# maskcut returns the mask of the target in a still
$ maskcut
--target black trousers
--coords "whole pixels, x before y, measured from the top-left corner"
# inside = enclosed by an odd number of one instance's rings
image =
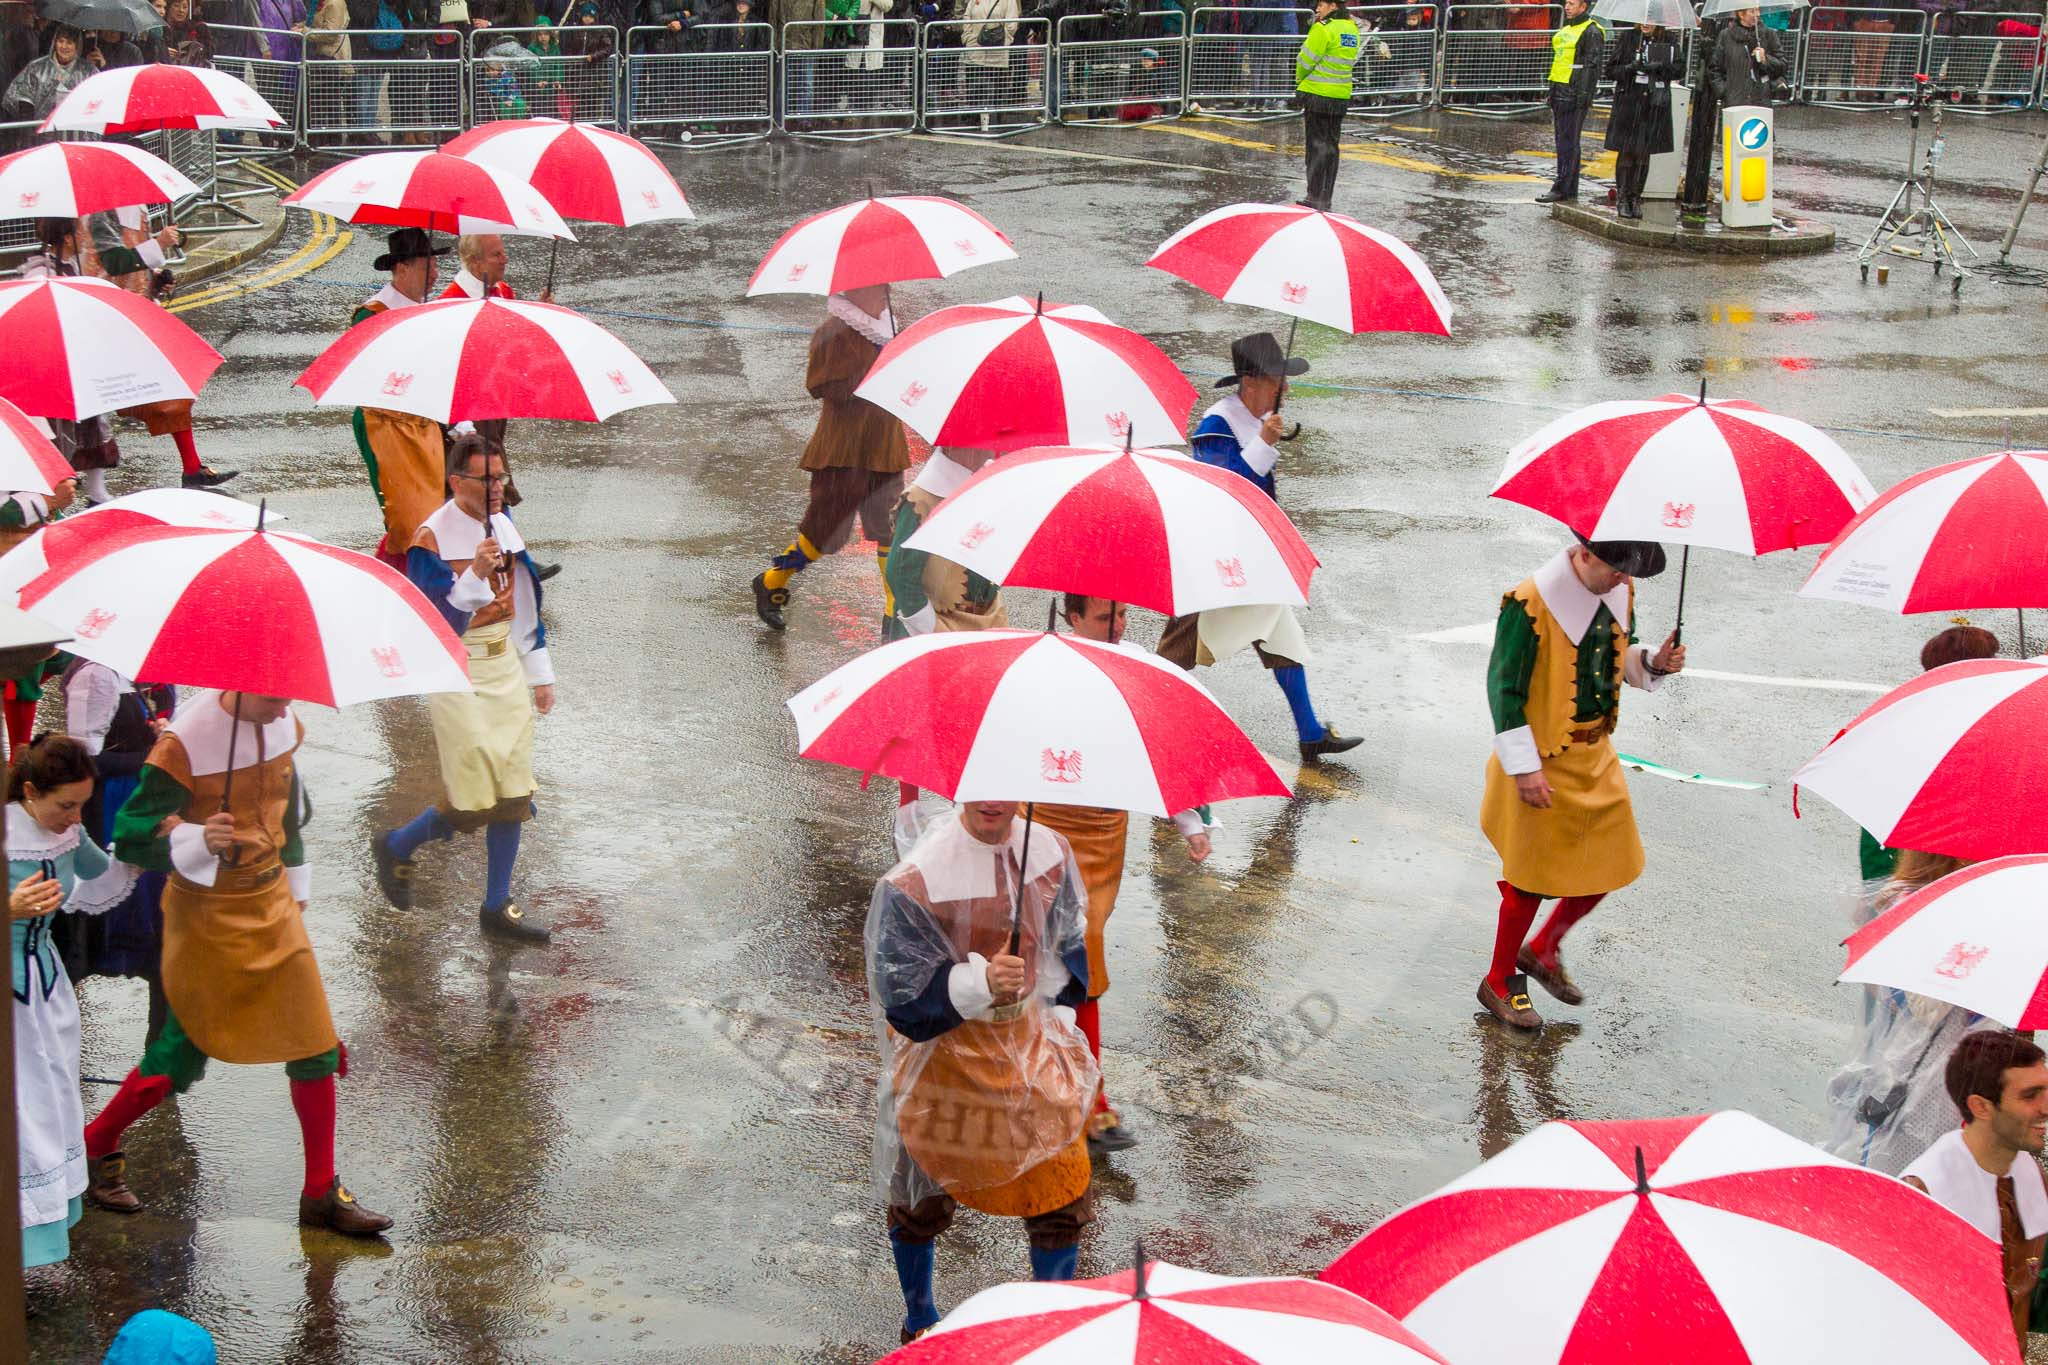
[[[1650,159],[1650,153],[1619,152],[1616,161],[1616,188],[1618,201],[1632,201],[1640,199],[1647,179]]]
[[[1306,144],[1307,203],[1326,210],[1331,207],[1339,160],[1338,144],[1343,121],[1350,103],[1340,98],[1301,92]]]
[[[1550,104],[1554,124],[1557,170],[1551,193],[1557,196],[1574,198],[1578,196],[1581,164],[1581,139],[1586,111],[1569,88],[1553,84],[1550,95]]]

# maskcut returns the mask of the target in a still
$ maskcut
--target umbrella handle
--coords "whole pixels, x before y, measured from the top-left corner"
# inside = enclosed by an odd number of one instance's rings
[[[541,293],[546,294],[552,294],[556,273],[556,268],[560,238],[553,238],[551,242],[549,264],[546,278]]]
[[[237,743],[242,720],[241,716],[243,693],[237,689],[232,715],[227,764],[223,779],[223,789],[218,813],[229,814]],[[239,862],[239,846],[232,845],[217,856],[224,867],[236,867]]]
[[[1682,546],[1680,590],[1678,599],[1676,619],[1672,636],[1674,644],[1682,644],[1684,600],[1689,566],[1689,545]]]

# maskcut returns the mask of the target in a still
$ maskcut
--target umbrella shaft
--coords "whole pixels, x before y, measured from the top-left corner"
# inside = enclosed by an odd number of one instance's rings
[[[1017,886],[1013,910],[1011,931],[1006,951],[1009,956],[1017,956],[1020,946],[1021,918],[1025,884],[1027,880],[1029,850],[1036,803],[1027,802],[1025,822],[1020,855],[1020,865],[1017,872]]]
[[[1684,599],[1689,568],[1689,545],[1682,546],[1680,589],[1678,599],[1676,618],[1673,634],[1674,643],[1682,643]]]

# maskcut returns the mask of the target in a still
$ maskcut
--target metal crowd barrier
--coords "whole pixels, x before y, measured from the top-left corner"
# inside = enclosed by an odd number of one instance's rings
[[[1493,114],[1519,114],[1541,106],[1547,101],[1553,36],[1561,16],[1561,7],[1537,3],[1448,5],[1442,39],[1442,63],[1438,89],[1440,104]]]
[[[791,135],[841,141],[863,140],[914,130],[918,122],[918,37],[916,20],[792,21],[784,26],[781,81],[783,129]]]
[[[1050,116],[1043,82],[1044,56],[1051,28],[1043,17],[1000,21],[935,21],[925,24],[921,32],[922,72],[920,126],[927,131],[970,137],[1003,137],[1045,126]]]
[[[446,140],[467,128],[464,70],[460,47],[434,41],[446,35],[438,30],[347,30],[352,56],[348,63],[314,60],[305,62],[302,129],[306,141],[315,147],[339,150],[373,150],[397,143],[431,144]],[[451,49],[454,55],[444,58],[428,54]]]
[[[1350,12],[1364,31],[1365,52],[1355,71],[1351,114],[1384,117],[1426,108],[1435,99],[1440,35],[1433,22],[1411,26],[1406,22],[1410,15],[1422,16],[1425,12],[1421,6],[1377,5],[1351,8]]]
[[[1209,115],[1242,122],[1288,117],[1296,113],[1295,60],[1314,14],[1312,8],[1200,7],[1193,11],[1188,47],[1187,99]],[[1356,86],[1366,86],[1372,71],[1362,57],[1354,73]],[[1368,23],[1363,11],[1352,11],[1362,31]]]
[[[1121,32],[1116,15],[1071,15],[1061,18],[1056,35],[1054,117],[1061,124],[1137,123],[1180,117],[1187,105],[1187,52],[1186,15],[1179,10],[1148,11],[1135,15],[1136,34]]]
[[[1927,15],[1922,10],[1828,7],[1813,14],[1797,72],[1797,93],[1804,102],[1833,107],[1884,107],[1914,89],[1927,35]]]
[[[621,67],[618,29],[602,25],[574,25],[561,28],[487,27],[470,31],[465,38],[465,62],[469,75],[469,127],[507,119],[550,117],[616,128],[620,122],[617,105]],[[534,45],[543,35],[557,44],[554,56],[535,52]]]
[[[625,68],[625,101],[620,121],[629,133],[662,142],[708,147],[766,138],[774,128],[775,84],[774,28],[766,23],[700,25],[689,30],[683,50],[665,50],[676,38],[664,25],[629,29]]]
[[[1963,101],[1957,109],[1990,111],[2023,108],[2034,102],[2039,90],[2042,61],[2041,12],[1944,12],[1934,18],[1923,69],[1933,78],[1962,91]]]

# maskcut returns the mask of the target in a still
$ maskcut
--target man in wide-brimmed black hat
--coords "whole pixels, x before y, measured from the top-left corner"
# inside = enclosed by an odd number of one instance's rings
[[[1499,922],[1490,970],[1477,989],[1480,1003],[1506,1024],[1532,1030],[1543,1022],[1527,996],[1526,978],[1533,975],[1554,998],[1576,1005],[1584,998],[1562,966],[1559,949],[1566,931],[1610,893],[1635,881],[1645,863],[1625,779],[1611,743],[1623,682],[1650,691],[1684,667],[1685,651],[1675,632],[1654,652],[1634,640],[1634,580],[1662,573],[1667,560],[1661,545],[1642,541],[1588,541],[1580,539],[1503,597],[1486,683],[1495,732],[1481,812],[1481,826],[1503,860]],[[1523,943],[1545,897],[1561,902],[1535,937]]]
[[[382,512],[386,534],[378,554],[403,573],[407,550],[422,523],[446,501],[443,429],[432,419],[400,411],[365,407],[356,409],[351,424]],[[401,228],[389,234],[386,251],[375,258],[373,269],[390,274],[391,280],[354,312],[352,326],[385,312],[419,304],[427,298],[438,275],[437,257],[448,253],[449,248],[434,246],[430,234],[417,228]],[[400,397],[413,382],[413,374],[395,370],[385,377],[383,391]]]
[[[1321,720],[1310,701],[1304,665],[1309,653],[1292,609],[1284,606],[1245,606],[1172,618],[1161,638],[1157,653],[1185,669],[1216,661],[1251,643],[1285,695],[1295,722],[1301,754],[1307,760],[1345,752],[1361,744],[1361,737],[1341,735]],[[1277,500],[1274,472],[1285,427],[1279,411],[1289,378],[1308,371],[1306,359],[1288,356],[1270,332],[1245,336],[1232,344],[1232,373],[1215,384],[1234,391],[1205,412],[1190,442],[1195,459],[1246,477]]]

